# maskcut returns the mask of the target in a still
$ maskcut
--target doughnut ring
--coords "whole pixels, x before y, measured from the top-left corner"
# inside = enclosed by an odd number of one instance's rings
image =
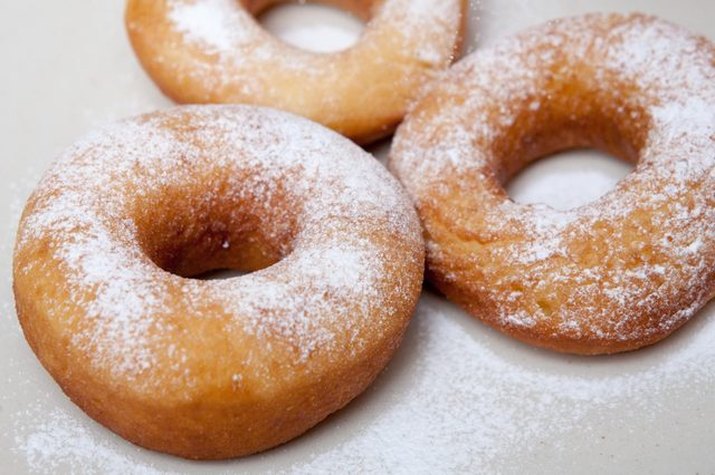
[[[30,346],[67,395],[91,417],[132,442],[147,448],[195,459],[217,459],[245,455],[273,447],[303,433],[357,396],[379,373],[398,346],[421,291],[424,252],[419,222],[409,199],[395,179],[379,163],[348,140],[305,119],[287,113],[248,106],[189,106],[142,116],[94,132],[68,150],[47,173],[27,203],[20,224],[14,258],[14,289],[19,319]],[[194,279],[207,271],[227,268],[253,272],[224,280]]]
[[[310,52],[285,43],[264,30],[254,17],[284,0],[128,0],[126,11],[126,25],[132,45],[143,67],[167,96],[180,103],[242,103],[274,107],[308,117],[363,144],[390,134],[420,90],[437,72],[449,66],[461,45],[467,6],[466,0],[323,0],[328,4],[346,9],[367,22],[364,33],[353,47],[332,54]]]
[[[715,295],[715,46],[707,38],[696,36],[675,25],[646,15],[595,14],[557,20],[527,31],[460,61],[423,97],[397,132],[389,165],[414,199],[426,233],[428,277],[446,296],[489,325],[524,342],[557,351],[584,354],[612,353],[636,349],[659,341],[684,324]],[[561,212],[545,205],[521,205],[510,200],[502,185],[529,162],[557,151],[581,147],[594,147],[636,164],[636,168],[601,199],[576,209]]]

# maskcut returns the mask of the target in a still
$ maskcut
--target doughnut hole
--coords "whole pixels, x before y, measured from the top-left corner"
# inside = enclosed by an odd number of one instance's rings
[[[287,43],[297,47],[315,52],[334,52],[350,48],[357,42],[363,26],[373,17],[379,2],[375,0],[362,1],[356,0],[326,0],[303,2],[297,2],[286,0],[240,0],[244,7],[272,34]],[[327,30],[319,32],[320,22],[310,26],[311,30],[306,34],[295,25],[295,19],[291,17],[286,18],[291,21],[280,22],[281,15],[285,13],[296,13],[289,10],[282,12],[280,7],[289,7],[293,6],[304,7],[306,3],[315,6],[329,7],[342,11],[336,12],[323,11],[325,18],[323,25]],[[353,18],[338,16],[341,12],[349,13]],[[312,17],[313,19],[320,18],[316,11]],[[356,20],[362,21],[363,25],[356,25]]]
[[[318,1],[312,1],[307,3],[321,4],[341,9],[350,13],[365,22],[368,22],[373,17],[376,7],[383,2],[380,0],[322,0]],[[255,17],[259,17],[271,8],[279,5],[286,4],[297,3],[289,0],[240,0],[244,7]]]
[[[544,204],[558,210],[564,211],[574,209],[592,202],[596,200],[614,188],[617,182],[633,170],[634,165],[596,150],[590,148],[563,152],[536,160],[517,173],[505,186],[509,196],[518,204]]]
[[[166,271],[184,278],[199,278],[210,272],[227,270],[248,273],[266,268],[278,262],[292,251],[298,228],[298,219],[301,209],[297,201],[290,196],[282,182],[272,183],[269,193],[259,193],[254,190],[265,190],[268,185],[258,177],[244,171],[215,172],[197,176],[192,183],[164,186],[151,191],[146,198],[135,204],[131,214],[136,225],[138,241],[142,249],[155,264]],[[199,183],[212,183],[207,190]]]
[[[317,53],[329,53],[342,51],[350,48],[355,45],[364,30],[365,24],[359,16],[343,9],[332,6],[309,3],[292,4],[280,3],[264,10],[256,18],[262,26],[274,36],[293,46]]]
[[[594,77],[595,73],[589,71],[575,72],[565,75],[557,71],[548,76],[547,83],[538,88],[540,92],[527,98],[517,105],[514,121],[500,130],[490,149],[493,169],[499,182],[504,185],[529,164],[538,159],[569,150],[591,148],[635,165],[638,161],[640,152],[645,143],[650,125],[650,119],[644,109],[631,98],[640,96],[633,86],[623,83],[617,88],[607,89],[581,78]],[[617,82],[614,77],[603,83]]]

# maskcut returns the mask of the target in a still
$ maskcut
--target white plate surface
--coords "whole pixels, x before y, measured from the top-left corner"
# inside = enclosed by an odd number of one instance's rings
[[[53,157],[94,126],[118,118],[170,106],[139,67],[127,41],[122,22],[123,1],[94,1],[0,0],[0,41],[2,108],[0,118],[0,272],[0,473],[216,473],[261,472],[338,473],[346,472],[405,473],[473,472],[504,473],[714,473],[715,465],[715,305],[711,303],[678,333],[653,347],[621,356],[586,358],[559,355],[529,348],[486,328],[431,291],[425,293],[399,353],[374,385],[345,409],[293,442],[254,457],[218,463],[189,462],[135,447],[90,420],[64,396],[30,351],[17,324],[11,289],[11,255],[16,225],[24,201]],[[698,0],[484,0],[471,5],[469,49],[480,48],[522,28],[554,17],[591,11],[643,11],[654,13],[715,39],[715,2]],[[509,189],[518,200],[578,204],[605,193],[629,168],[625,164],[590,153],[572,154],[539,163],[520,175]],[[294,41],[308,43],[332,38],[340,44],[360,30],[356,22],[316,7],[295,6],[265,18],[267,26]],[[372,149],[377,155],[385,155],[387,142]]]

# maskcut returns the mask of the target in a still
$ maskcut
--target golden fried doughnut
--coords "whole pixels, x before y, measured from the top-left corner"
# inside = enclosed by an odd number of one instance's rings
[[[254,17],[283,0],[128,0],[126,12],[126,24],[133,47],[145,69],[166,95],[181,103],[243,103],[275,107],[305,116],[360,142],[367,142],[389,134],[402,119],[408,105],[436,72],[448,66],[460,47],[466,14],[466,0],[326,0],[322,2],[346,9],[366,21],[367,25],[357,44],[345,50],[329,54],[306,51],[283,42],[262,28]]]
[[[423,246],[418,218],[397,181],[376,161],[345,138],[306,120],[281,112],[246,106],[193,106],[145,115],[98,131],[69,149],[46,175],[27,203],[19,228],[14,261],[14,288],[19,319],[31,348],[68,396],[93,418],[125,438],[144,447],[195,459],[218,459],[255,453],[296,437],[348,403],[373,380],[397,348],[422,288]],[[255,272],[223,280],[202,280],[191,277],[222,267]]]
[[[645,15],[595,14],[557,20],[527,31],[464,59],[430,90],[397,132],[390,165],[415,201],[426,232],[428,276],[446,296],[489,325],[527,343],[559,351],[586,354],[610,353],[636,349],[664,338],[691,318],[715,293],[715,48],[710,41],[669,23]],[[545,205],[521,205],[510,200],[502,185],[529,162],[554,152],[577,147],[595,147],[637,165],[611,192],[584,207],[561,212]]]

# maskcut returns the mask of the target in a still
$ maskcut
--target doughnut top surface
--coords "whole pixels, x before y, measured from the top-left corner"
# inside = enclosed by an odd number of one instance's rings
[[[67,345],[86,363],[116,378],[131,380],[135,390],[143,388],[183,394],[198,384],[192,371],[223,358],[216,349],[231,345],[230,338],[245,339],[243,349],[233,349],[248,359],[234,368],[236,377],[259,376],[277,363],[286,367],[281,377],[292,378],[290,370],[316,360],[331,360],[370,349],[370,339],[394,325],[389,316],[415,299],[414,269],[420,269],[420,230],[410,204],[394,180],[379,163],[340,136],[288,114],[242,106],[183,107],[133,119],[95,131],[67,151],[49,171],[30,200],[22,221],[16,247],[16,273],[31,276],[51,264],[63,275],[57,290],[73,298],[67,302],[46,295],[46,317],[66,326]],[[206,281],[187,277],[224,266],[256,272],[226,280]],[[38,246],[44,249],[45,259],[29,259]],[[261,345],[273,346],[273,352],[260,350]]]

